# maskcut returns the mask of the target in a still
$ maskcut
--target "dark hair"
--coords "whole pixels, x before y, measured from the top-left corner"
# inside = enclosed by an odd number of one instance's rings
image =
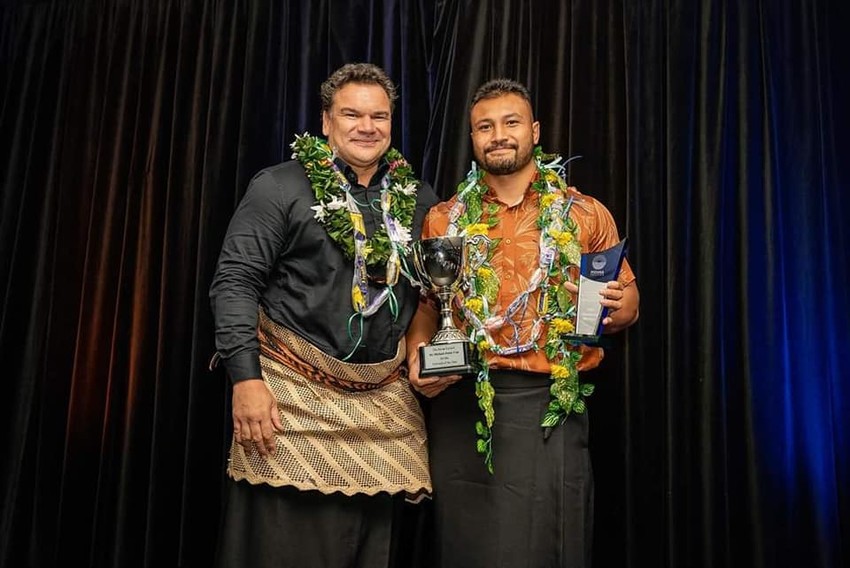
[[[374,84],[383,88],[390,101],[391,108],[394,108],[394,104],[397,97],[396,88],[393,82],[381,68],[373,64],[367,63],[350,63],[342,66],[329,76],[322,84],[320,88],[322,111],[328,111],[333,103],[333,98],[337,91],[349,83]]]
[[[524,85],[514,80],[503,78],[496,78],[488,81],[481,85],[475,92],[472,98],[469,107],[470,111],[480,100],[495,98],[509,94],[514,94],[526,100],[533,109],[530,93]]]

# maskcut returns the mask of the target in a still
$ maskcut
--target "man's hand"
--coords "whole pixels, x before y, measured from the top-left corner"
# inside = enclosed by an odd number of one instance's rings
[[[617,280],[606,282],[606,287],[600,290],[600,304],[609,310],[602,322],[605,333],[613,333],[621,330],[633,324],[638,318],[639,293],[635,281],[625,287]],[[574,294],[578,293],[578,286],[574,283],[566,281],[565,286],[570,293]]]
[[[407,360],[408,365],[409,379],[412,386],[416,391],[425,396],[431,398],[442,392],[449,386],[462,378],[462,375],[455,375],[439,376],[423,378],[419,377],[420,364],[419,363],[419,347],[426,344],[421,342],[413,349],[408,351]]]
[[[265,456],[276,451],[276,441],[273,430],[282,431],[283,427],[277,409],[277,401],[266,384],[262,379],[247,379],[233,384],[232,410],[234,438],[245,450],[249,455],[255,447],[259,453]]]

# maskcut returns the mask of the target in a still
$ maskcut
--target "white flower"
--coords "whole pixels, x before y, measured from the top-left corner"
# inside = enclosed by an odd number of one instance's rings
[[[406,246],[410,242],[412,238],[411,234],[410,229],[404,226],[399,223],[395,227],[398,241],[402,246]]]
[[[290,145],[291,149],[295,150],[298,143],[301,139],[309,136],[309,134],[306,130],[302,135],[295,134],[295,139]],[[293,152],[292,159],[297,159],[297,152]]]
[[[314,218],[319,221],[323,221],[327,214],[327,212],[322,204],[319,204],[309,207],[315,211]]]
[[[346,201],[341,198],[337,196],[332,196],[332,199],[324,205],[326,208],[331,211],[345,208],[347,205]]]
[[[410,196],[416,194],[417,188],[416,183],[410,182],[406,186],[402,186],[399,184],[395,184],[396,191],[402,194]]]

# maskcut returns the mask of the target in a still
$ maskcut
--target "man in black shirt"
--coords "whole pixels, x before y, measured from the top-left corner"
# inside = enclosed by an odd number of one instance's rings
[[[418,237],[425,212],[438,200],[430,186],[415,179],[408,163],[390,144],[392,107],[396,96],[394,84],[380,68],[369,64],[347,64],[332,74],[321,87],[324,139],[304,134],[293,141],[293,160],[261,171],[252,180],[229,225],[210,292],[215,321],[217,350],[233,383],[233,441],[228,464],[229,486],[217,559],[221,566],[380,567],[393,564],[393,532],[398,533],[398,499],[431,491],[423,416],[406,377],[404,334],[418,303],[418,292],[405,277],[410,242]]]

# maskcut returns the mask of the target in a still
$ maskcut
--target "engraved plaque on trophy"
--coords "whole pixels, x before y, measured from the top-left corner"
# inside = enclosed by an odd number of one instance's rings
[[[608,309],[600,304],[600,291],[606,287],[608,282],[616,279],[627,251],[628,238],[624,238],[615,246],[603,251],[591,252],[582,254],[578,280],[577,284],[579,289],[575,306],[574,333],[567,336],[569,341],[591,345],[599,344],[603,330],[602,322],[607,315]]]
[[[474,369],[470,362],[470,344],[468,339],[453,323],[451,307],[451,300],[457,288],[466,260],[463,236],[449,236],[425,239],[415,242],[413,246],[413,260],[416,271],[423,284],[435,292],[440,302],[440,320],[439,329],[426,345],[419,348],[420,377],[474,373]]]

